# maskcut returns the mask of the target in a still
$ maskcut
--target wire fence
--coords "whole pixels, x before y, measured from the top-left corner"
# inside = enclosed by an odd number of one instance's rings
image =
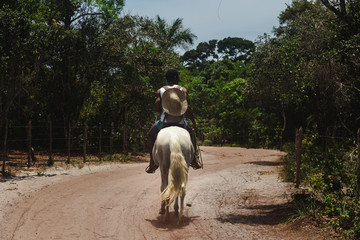
[[[88,126],[86,122],[79,126],[73,126],[69,123],[67,126],[53,125],[51,121],[43,125],[32,125],[30,120],[26,126],[9,126],[7,122],[3,133],[3,143],[1,155],[2,161],[0,162],[3,174],[7,164],[13,164],[20,165],[25,164],[28,168],[40,160],[44,161],[45,157],[48,165],[52,165],[56,161],[64,161],[69,164],[72,159],[81,160],[85,162],[93,160],[98,161],[102,161],[104,156],[109,155],[113,155],[118,153],[127,154],[123,146],[124,141],[121,127],[115,127],[113,122],[106,125],[101,124]],[[145,146],[139,148],[144,151]]]
[[[357,152],[356,169],[357,184],[356,193],[356,198],[359,198],[360,186],[360,129],[352,136],[348,137],[334,136],[323,136],[319,135],[315,136],[310,134],[304,134],[302,126],[298,129],[296,129],[295,144],[295,165],[296,163],[295,187],[298,188],[301,182],[301,173],[302,158],[304,154],[317,155],[322,155],[325,160],[325,162],[329,160],[330,157],[336,158],[340,158],[344,156],[344,152],[336,152],[336,145],[345,143],[347,150],[351,149],[351,153]],[[303,146],[303,142],[305,138],[305,145],[307,139],[313,139],[311,138],[320,139],[323,143],[324,149],[318,150],[309,148],[308,146]]]

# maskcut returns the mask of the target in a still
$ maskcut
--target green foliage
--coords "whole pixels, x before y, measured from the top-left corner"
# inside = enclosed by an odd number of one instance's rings
[[[191,106],[195,113],[198,117],[197,124],[201,130],[199,137],[203,140],[205,139],[209,140],[214,144],[237,143],[245,143],[247,138],[251,123],[255,115],[252,110],[247,109],[244,97],[244,92],[247,82],[244,78],[247,73],[247,65],[241,61],[233,62],[228,59],[223,59],[206,65],[203,71],[192,75],[191,70],[187,69],[181,72],[181,83],[188,89]]]
[[[302,216],[309,216],[321,218],[325,217],[334,228],[337,231],[343,234],[350,239],[356,239],[360,236],[359,219],[360,208],[359,201],[355,198],[356,190],[356,178],[357,152],[348,147],[348,150],[336,151],[332,148],[329,148],[328,152],[324,152],[324,149],[319,145],[321,137],[316,133],[311,134],[306,134],[302,142],[303,152],[301,160],[301,178],[306,189],[306,199],[299,201],[298,196],[294,196],[295,213],[292,217],[292,220]],[[293,148],[289,146],[285,150],[290,153],[284,158],[284,170],[288,180],[295,181],[295,164]]]
[[[53,166],[55,161],[53,157],[49,157],[48,162],[48,166]]]
[[[293,202],[291,203],[293,206],[294,211],[290,217],[288,218],[288,222],[291,222],[296,221],[300,219],[308,217],[315,218],[322,215],[323,213],[323,207],[322,203],[318,201],[311,196],[311,194],[307,193],[304,191],[300,192],[296,192],[292,194]]]
[[[73,139],[72,144],[81,145],[83,121],[88,123],[88,139],[90,147],[94,147],[95,139],[98,135],[98,126],[101,121],[107,127],[114,121],[116,130],[114,137],[117,144],[124,145],[124,150],[128,150],[130,145],[133,150],[144,150],[147,129],[156,116],[152,111],[155,90],[165,83],[164,74],[169,67],[177,68],[179,64],[179,56],[171,49],[161,48],[156,21],[145,18],[127,16],[119,17],[124,4],[123,0],[61,1],[29,1],[17,0],[2,2],[0,14],[0,72],[0,133],[7,118],[14,125],[23,125],[30,119],[35,123],[43,124],[51,118],[54,126],[64,126],[63,129],[54,129],[54,136],[64,138],[71,129],[73,134],[81,137]],[[165,22],[167,34],[173,37],[166,40],[169,46],[176,47],[185,43],[190,44],[195,35],[183,28],[182,20],[178,19],[172,26]],[[108,130],[104,127],[104,133],[108,135]],[[53,144],[65,146],[57,141]]]
[[[294,1],[280,16],[282,25],[277,30],[278,37],[266,40],[257,50],[253,57],[252,74],[255,73],[256,78],[252,78],[249,84],[251,93],[258,88],[262,96],[278,100],[287,117],[287,125],[304,126],[306,130],[302,143],[303,148],[301,162],[301,176],[304,186],[308,188],[308,196],[306,201],[296,206],[299,212],[306,215],[321,217],[325,216],[333,227],[350,239],[359,239],[359,201],[354,198],[356,190],[356,154],[352,149],[351,138],[342,137],[345,132],[356,132],[353,116],[359,116],[359,110],[352,105],[360,100],[356,97],[359,92],[353,90],[360,84],[355,76],[358,72],[358,68],[354,66],[359,62],[351,55],[355,51],[354,43],[359,42],[351,22],[358,20],[347,12],[345,17],[337,15],[344,6],[336,5],[334,9],[326,8],[319,2]],[[293,148],[286,148],[289,153],[284,160],[284,176],[291,180],[295,180],[295,156]],[[264,105],[265,110],[273,112],[271,105]],[[346,6],[350,10],[355,2],[349,1]],[[274,65],[277,60],[279,71],[270,67]]]
[[[231,38],[229,37],[219,41],[217,45],[218,47],[218,51],[220,55],[224,55],[225,58],[228,58],[235,62],[238,61],[248,62],[249,59],[255,47],[254,43],[251,41],[241,38]]]
[[[212,145],[212,141],[207,139],[206,139],[203,141],[203,145],[206,146],[211,146]]]
[[[195,70],[203,70],[210,65],[216,62],[216,61],[228,59],[235,63],[238,62],[247,63],[251,56],[255,47],[253,42],[242,38],[234,37],[229,37],[219,41],[215,40],[211,40],[208,42],[203,42],[199,43],[197,47],[184,53],[182,60],[184,64],[188,69]]]
[[[168,68],[177,66],[178,57],[172,50],[163,48],[158,48],[156,36],[154,32],[155,25],[150,19],[142,17],[130,16],[124,16],[124,17],[112,23],[107,30],[99,37],[98,42],[106,48],[103,54],[104,63],[111,69],[106,76],[94,85],[95,90],[90,98],[86,109],[91,110],[94,106],[98,106],[95,116],[99,119],[103,119],[104,115],[111,115],[105,119],[123,123],[124,151],[129,151],[128,143],[135,148],[131,150],[142,149],[146,145],[145,132],[153,120],[153,103],[155,99],[155,90],[165,84],[164,74]],[[88,112],[84,111],[84,119]]]
[[[138,16],[120,15],[124,0],[67,0],[61,1],[17,0],[1,2],[0,8],[0,132],[3,137],[5,121],[12,126],[23,125],[30,120],[36,125],[52,120],[54,126],[63,126],[54,128],[54,139],[63,138],[71,131],[73,138],[71,144],[75,147],[81,146],[83,139],[83,123],[87,124],[87,146],[96,150],[101,122],[103,138],[112,136],[117,149],[121,146],[125,155],[108,155],[105,160],[127,161],[130,157],[125,153],[143,151],[146,144],[146,133],[157,116],[152,110],[156,90],[166,83],[164,74],[168,68],[179,68],[181,84],[188,89],[190,102],[197,119],[198,130],[197,135],[204,145],[221,145],[261,147],[278,147],[281,143],[288,154],[284,159],[285,179],[295,180],[295,169],[293,146],[286,142],[293,141],[295,128],[304,126],[301,178],[308,189],[306,198],[296,203],[295,217],[307,214],[312,216],[325,215],[337,230],[354,239],[360,238],[359,203],[354,197],[356,193],[356,183],[357,151],[353,150],[352,138],[345,136],[356,131],[360,116],[359,45],[360,1],[315,1],[293,0],[279,16],[280,26],[275,29],[275,37],[265,35],[255,43],[239,37],[232,37],[200,43],[195,49],[187,51],[180,59],[174,48],[179,47],[187,48],[197,36],[183,26],[183,20],[179,18],[169,24],[159,16],[154,19]],[[24,133],[12,128],[10,134],[24,138]],[[66,143],[55,140],[56,147],[62,147]],[[39,136],[49,129],[33,131]],[[49,159],[49,165],[53,164],[53,159]],[[42,143],[39,148],[47,148]]]
[[[172,24],[168,24],[164,19],[157,15],[154,22],[154,28],[151,30],[155,32],[155,39],[157,43],[160,48],[168,50],[172,49],[176,47],[181,47],[186,50],[188,46],[193,44],[194,41],[197,37],[193,34],[189,28],[184,28],[183,23],[183,19],[179,18],[175,19]]]
[[[111,161],[109,162],[113,161],[124,162],[128,162],[130,160],[131,154],[131,153],[127,154],[117,154],[107,155],[104,157],[104,161]]]
[[[276,118],[273,114],[269,113],[265,113],[259,109],[257,108],[251,110],[249,120],[251,120],[250,124],[249,139],[249,146],[256,147],[260,146],[266,148],[278,147],[280,136],[279,137],[280,132],[277,127],[278,123]]]

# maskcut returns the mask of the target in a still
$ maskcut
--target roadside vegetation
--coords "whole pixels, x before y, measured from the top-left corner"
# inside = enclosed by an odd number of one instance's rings
[[[126,2],[121,0],[109,1],[75,1],[5,0],[0,4],[0,131],[2,166],[2,174],[7,175],[6,163],[9,159],[9,152],[15,150],[29,152],[32,146],[36,152],[81,152],[86,150],[92,154],[102,153],[106,160],[116,159],[123,162],[130,153],[146,153],[147,132],[158,116],[152,109],[156,90],[166,83],[164,74],[168,68],[178,68],[181,74],[181,82],[189,91],[190,103],[196,115],[198,140],[204,145],[221,145],[280,149],[288,153],[284,160],[284,178],[288,181],[296,181],[295,142],[295,129],[303,128],[300,177],[301,181],[300,187],[294,197],[295,212],[291,219],[307,216],[311,216],[327,222],[349,239],[360,239],[359,166],[358,130],[360,122],[360,2],[351,0],[317,1],[293,0],[279,15],[279,26],[275,27],[272,34],[265,34],[253,42],[236,35],[192,45],[197,36],[188,26],[184,26],[181,17],[167,23],[160,15],[153,19],[122,14],[122,9]],[[81,160],[67,158],[67,162],[82,165]],[[181,56],[175,51],[178,47],[186,50]],[[50,154],[49,163],[56,161]]]

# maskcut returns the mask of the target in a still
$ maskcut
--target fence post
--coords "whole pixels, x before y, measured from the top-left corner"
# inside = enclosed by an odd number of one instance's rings
[[[301,162],[302,140],[303,129],[301,126],[300,128],[296,130],[295,147],[295,151],[296,169],[296,182],[295,187],[298,188],[299,188],[300,182],[300,176]]]
[[[6,119],[5,124],[5,130],[4,137],[3,148],[2,159],[3,157],[2,166],[2,175],[6,174],[5,173],[5,168],[7,156],[6,151],[7,153],[7,144],[8,128],[8,119]]]
[[[87,141],[87,124],[85,121],[83,131],[84,138],[83,141],[83,161],[85,164],[86,160],[86,149],[87,145],[86,147]]]
[[[31,164],[31,144],[32,146],[31,137],[31,120],[29,120],[28,125],[27,137],[28,157],[27,167],[30,168]]]
[[[99,160],[102,161],[102,125],[103,124],[99,123]]]
[[[68,125],[68,131],[67,146],[67,164],[70,164],[70,156],[71,140],[71,124],[69,120]]]
[[[113,152],[113,146],[114,132],[114,122],[111,122],[111,128],[110,143],[110,153],[112,156]]]
[[[360,180],[360,127],[357,131],[357,142],[358,156],[357,173],[357,178],[356,195],[356,199],[360,198],[359,197]]]
[[[53,165],[52,152],[53,137],[52,128],[52,122],[50,119],[49,124],[49,156],[48,165]]]

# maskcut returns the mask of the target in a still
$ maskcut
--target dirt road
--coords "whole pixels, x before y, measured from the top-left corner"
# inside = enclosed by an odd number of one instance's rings
[[[10,208],[0,223],[0,239],[8,240],[33,239],[86,239],[240,239],[317,239],[330,238],[321,228],[311,232],[301,227],[294,229],[294,225],[287,225],[282,223],[285,217],[288,216],[287,199],[290,189],[288,184],[281,181],[278,176],[279,161],[282,154],[278,151],[253,149],[202,147],[202,154],[204,162],[204,169],[195,171],[191,168],[185,201],[187,205],[184,211],[184,222],[182,226],[177,225],[176,217],[171,208],[170,223],[162,224],[158,215],[160,204],[160,181],[159,170],[154,174],[146,174],[144,170],[147,164],[120,164],[111,170],[78,176],[70,176],[63,181],[53,184],[33,193]]]

